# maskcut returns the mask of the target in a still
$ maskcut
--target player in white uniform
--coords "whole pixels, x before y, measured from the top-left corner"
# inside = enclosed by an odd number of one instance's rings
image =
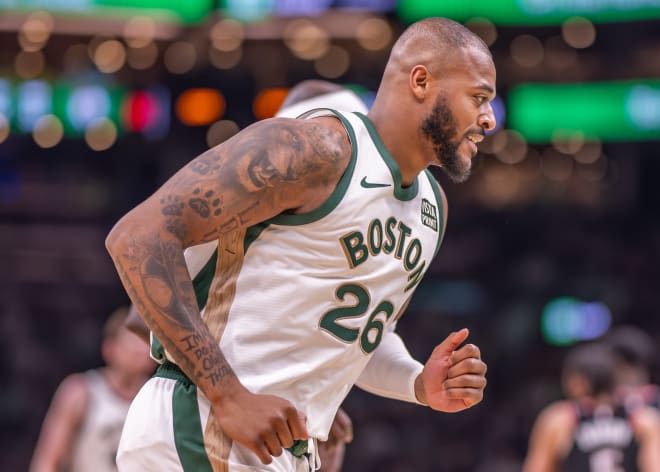
[[[319,80],[306,80],[293,87],[275,116],[282,117],[296,118],[306,112],[323,106],[366,114],[368,110],[366,106],[359,96],[345,87],[330,82]],[[345,452],[345,443],[352,441],[352,421],[345,411],[339,409],[332,424],[328,440],[318,443],[318,452],[323,465],[321,472],[337,472],[341,470]],[[184,255],[190,276],[194,278],[211,258],[217,247],[217,242],[214,241],[185,249]],[[133,306],[125,323],[129,329],[147,342],[150,342],[150,333],[146,325]],[[162,361],[162,348],[156,341],[153,346],[153,358]]]
[[[30,472],[54,472],[65,470],[72,472],[117,472],[115,458],[123,425],[131,400],[156,366],[149,358],[148,351],[140,340],[123,326],[128,309],[120,308],[111,315],[105,325],[103,333],[102,352],[106,366],[69,376],[61,383],[47,413],[30,467]]]
[[[369,115],[318,109],[302,119],[263,120],[193,160],[154,194],[119,221],[105,242],[129,295],[155,336],[152,352],[164,362],[131,405],[117,458],[121,471],[302,471],[317,468],[315,441],[325,439],[338,406],[354,384],[379,395],[428,405],[435,410],[453,412],[470,407],[482,400],[486,369],[476,345],[463,345],[468,330],[452,333],[435,349],[424,366],[412,358],[393,329],[439,247],[445,229],[446,203],[441,189],[425,167],[439,164],[455,181],[465,180],[485,130],[495,127],[491,103],[495,87],[495,69],[487,46],[466,28],[449,20],[434,18],[412,24],[395,44]],[[213,241],[214,254],[186,265],[183,249]]]

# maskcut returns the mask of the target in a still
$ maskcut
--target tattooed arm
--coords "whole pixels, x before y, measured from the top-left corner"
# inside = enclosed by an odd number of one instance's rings
[[[284,211],[307,212],[319,206],[332,192],[348,164],[351,152],[350,144],[340,122],[336,118],[325,117],[311,120],[272,119],[256,123],[222,144],[202,154],[179,171],[149,198],[131,211],[118,222],[107,237],[106,245],[129,296],[146,323],[179,366],[208,398],[224,432],[256,453],[265,464],[271,462],[271,455],[278,455],[295,440],[307,437],[304,417],[289,402],[277,397],[252,394],[242,386],[201,317],[183,255],[184,248],[222,237],[228,237],[240,230],[270,218]]]

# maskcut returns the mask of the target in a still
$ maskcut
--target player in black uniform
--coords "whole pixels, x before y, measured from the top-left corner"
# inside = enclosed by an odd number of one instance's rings
[[[616,401],[617,378],[615,374],[616,356],[609,345],[593,343],[576,347],[566,356],[562,373],[562,386],[568,399],[551,403],[540,413],[533,427],[526,459],[523,468],[524,472],[660,472],[660,415],[656,409],[644,406],[629,410]]]

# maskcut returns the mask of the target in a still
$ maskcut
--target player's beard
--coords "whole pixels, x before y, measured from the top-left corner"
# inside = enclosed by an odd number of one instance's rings
[[[450,109],[445,95],[439,95],[431,113],[422,121],[421,129],[424,135],[432,141],[436,157],[436,163],[441,166],[450,179],[457,183],[464,182],[470,176],[471,164],[471,159],[462,160],[458,153],[458,148],[461,141],[456,139],[456,122],[452,112]]]

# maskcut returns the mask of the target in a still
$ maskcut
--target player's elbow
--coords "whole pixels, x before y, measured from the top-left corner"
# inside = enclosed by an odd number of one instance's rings
[[[124,226],[121,221],[114,226],[106,237],[105,242],[105,246],[110,255],[114,257],[118,253],[121,246],[125,244],[126,232]]]
[[[106,237],[105,242],[106,249],[113,258],[122,253],[139,237],[141,225],[137,224],[136,219],[129,213],[116,223]]]

